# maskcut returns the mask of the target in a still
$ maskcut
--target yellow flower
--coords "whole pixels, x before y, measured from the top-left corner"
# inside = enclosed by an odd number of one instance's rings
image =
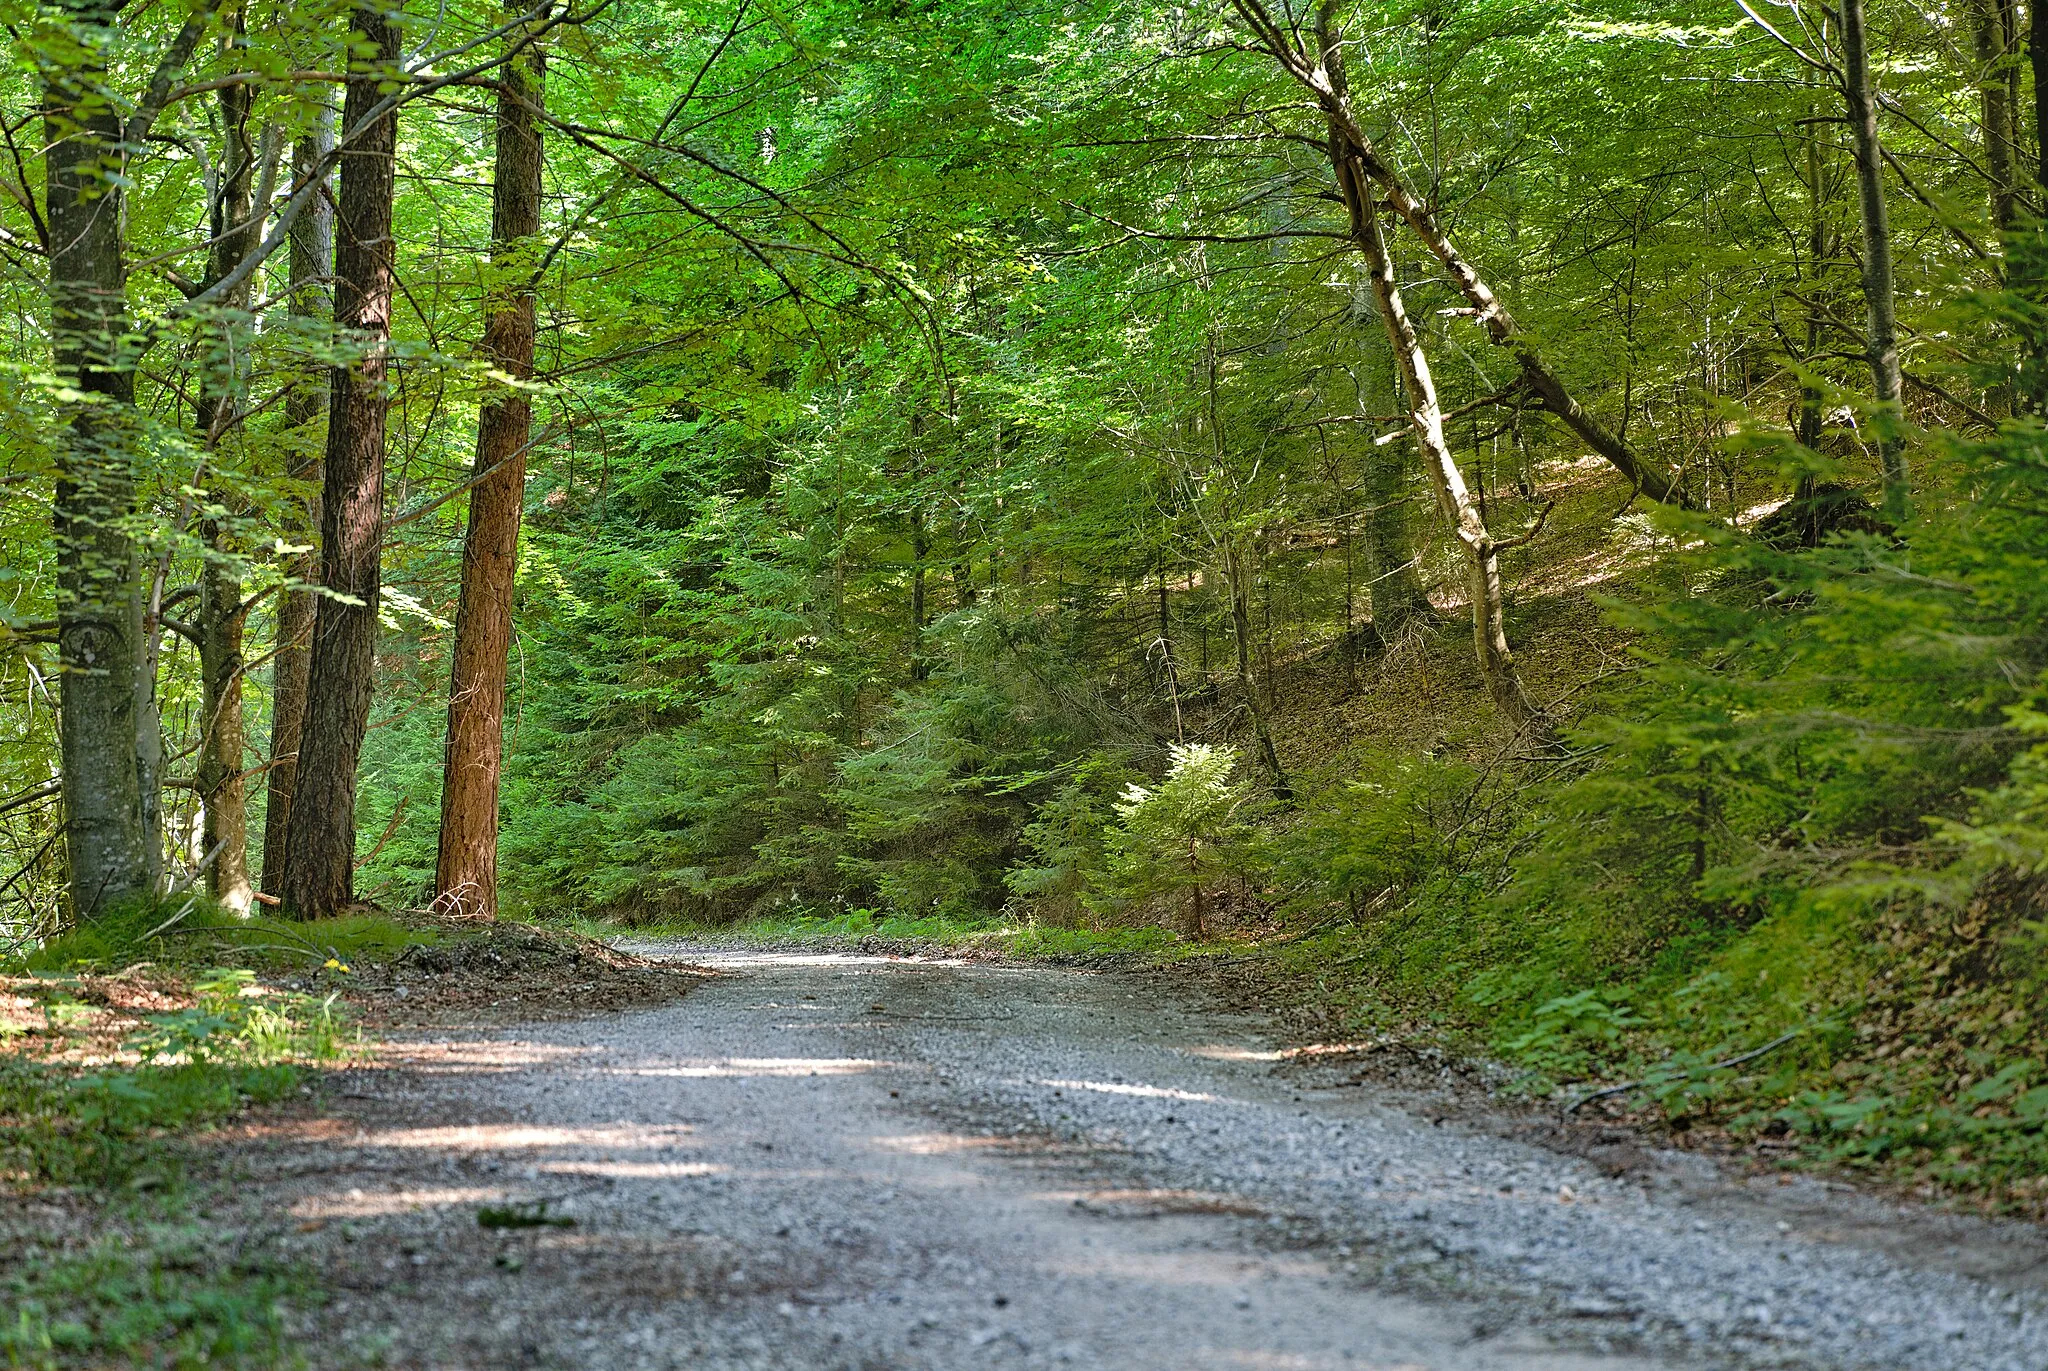
[[[348,973],[351,969],[348,965],[330,957],[323,963],[323,969],[337,970],[344,973]]]

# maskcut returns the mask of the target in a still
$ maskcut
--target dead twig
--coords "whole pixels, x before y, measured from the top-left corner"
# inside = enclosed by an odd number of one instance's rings
[[[1788,1032],[1758,1048],[1714,1064],[1706,1070],[1715,1071],[1733,1068],[1757,1059],[1804,1034],[1806,1030],[1802,1027]],[[1627,1082],[1595,1091],[1584,1096],[1562,1110],[1562,1117],[1569,1117],[1585,1105],[1596,1100],[1632,1091],[1650,1084],[1651,1080],[1649,1078]]]

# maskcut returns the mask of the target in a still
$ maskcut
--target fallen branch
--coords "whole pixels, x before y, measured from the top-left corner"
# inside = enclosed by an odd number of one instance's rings
[[[1804,1034],[1805,1028],[1799,1028],[1786,1033],[1759,1048],[1714,1064],[1706,1070],[1723,1070],[1742,1065],[1759,1058]],[[1590,1102],[1639,1089],[1651,1083],[1651,1078],[1646,1078],[1604,1088],[1588,1094],[1562,1110],[1562,1117],[1568,1117]]]

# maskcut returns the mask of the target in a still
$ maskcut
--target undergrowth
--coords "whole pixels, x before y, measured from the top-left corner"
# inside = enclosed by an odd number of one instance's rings
[[[181,1139],[310,1088],[307,1070],[345,1055],[354,1037],[337,1004],[352,958],[388,954],[424,935],[389,919],[356,918],[301,925],[269,920],[237,920],[190,901],[168,907],[153,902],[113,912],[17,958],[4,985],[11,1006],[0,1020],[0,1185],[17,1194],[49,1193],[72,1207],[73,1218],[0,1259],[7,1314],[0,1322],[0,1356],[12,1366],[289,1366],[298,1361],[284,1340],[286,1304],[317,1297],[313,1276],[243,1255],[231,1236],[185,1217],[199,1205]],[[266,982],[260,972],[295,972],[294,988]]]

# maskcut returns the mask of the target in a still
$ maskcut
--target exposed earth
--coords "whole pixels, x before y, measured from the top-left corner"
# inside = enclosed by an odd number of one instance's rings
[[[637,946],[720,972],[672,1003],[567,1022],[402,1033],[373,1066],[347,1071],[307,1116],[222,1136],[212,1159],[219,1213],[269,1253],[319,1267],[332,1297],[307,1313],[297,1344],[317,1366],[620,1368],[1291,1368],[1458,1371],[1781,1366],[1927,1371],[2038,1371],[2048,1363],[2048,1242],[2039,1228],[1907,1207],[1816,1180],[1745,1175],[1698,1156],[1631,1149],[1626,1165],[1510,1139],[1472,1116],[1446,1117],[1311,1054],[1289,1054],[1267,1021],[1208,1008],[1162,977],[872,956]]]

